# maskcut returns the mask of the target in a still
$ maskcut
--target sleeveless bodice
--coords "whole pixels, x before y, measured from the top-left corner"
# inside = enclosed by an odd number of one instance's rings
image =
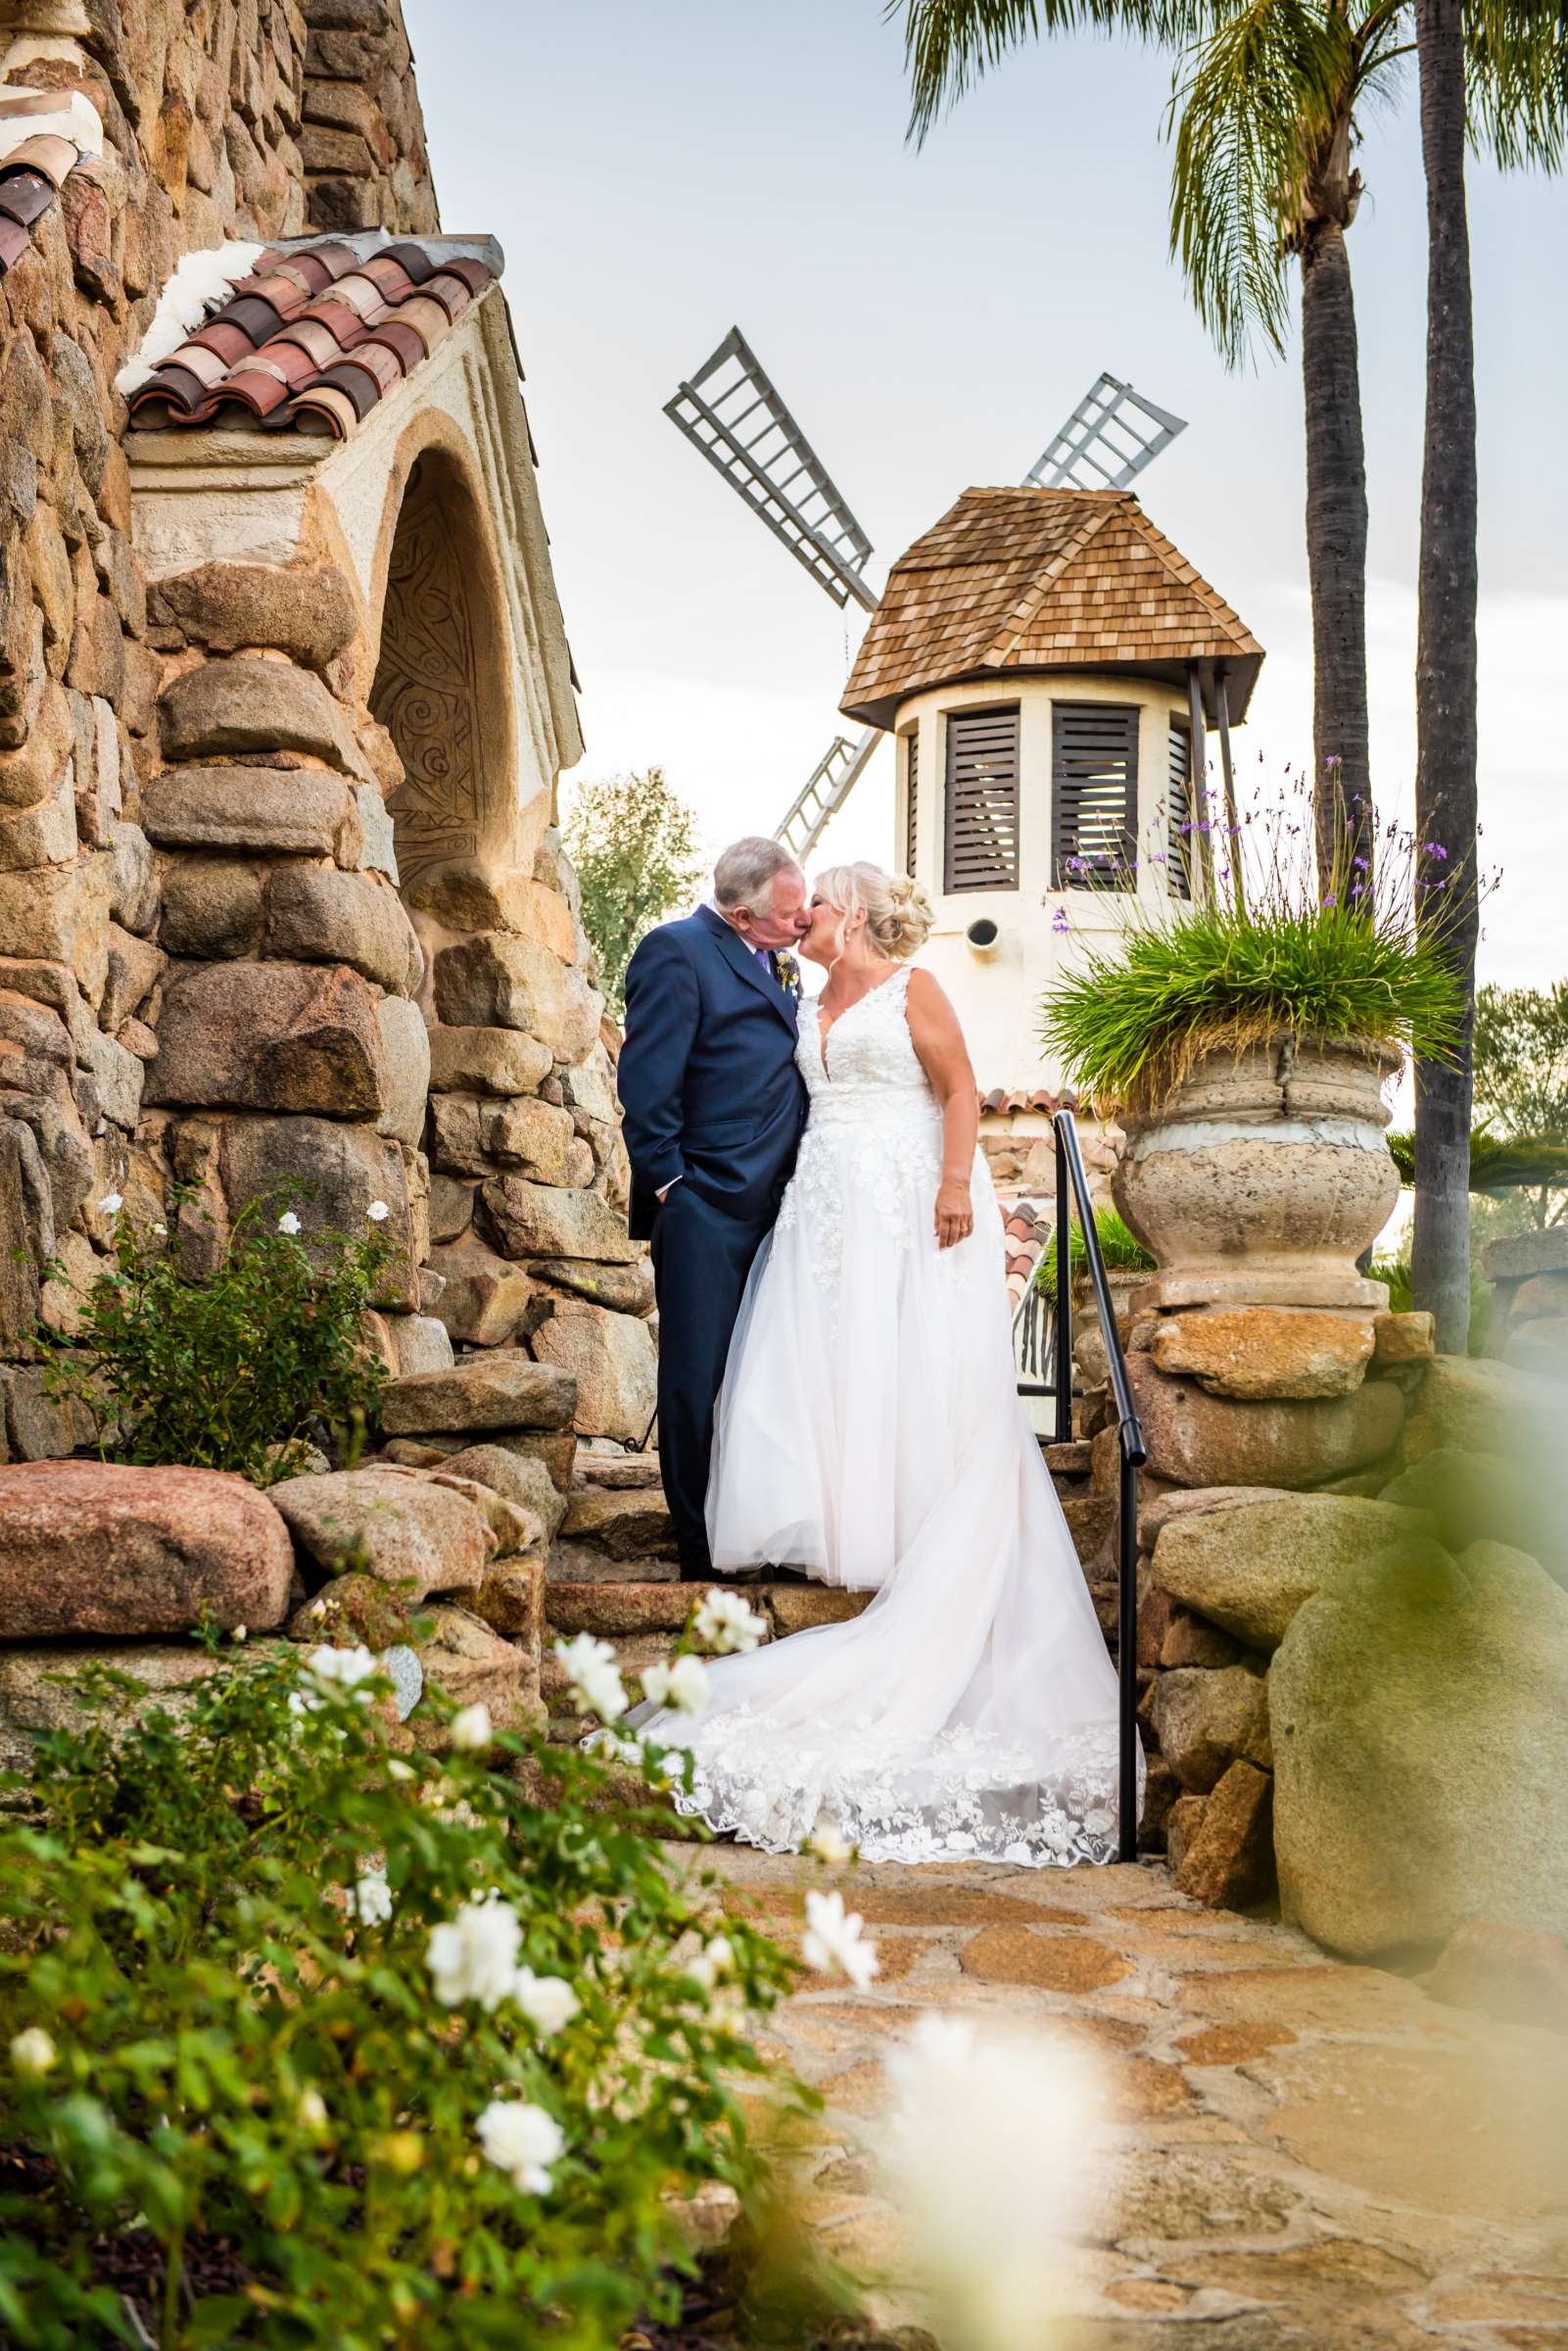
[[[905,1008],[910,973],[907,966],[839,1015],[829,1030],[825,1058],[819,1006],[811,1000],[801,1000],[796,1058],[809,1094],[808,1130],[844,1125],[890,1124],[930,1119],[939,1108],[913,1046]]]
[[[943,1128],[940,1107],[915,1052],[908,1026],[906,1000],[910,973],[907,967],[839,1015],[829,1032],[825,1061],[819,1008],[809,1000],[801,1001],[796,1059],[809,1094],[808,1117],[794,1172],[780,1208],[779,1229],[801,1228],[803,1243],[834,1313],[843,1264],[845,1219],[852,1195],[869,1201],[883,1230],[902,1255],[923,1231],[941,1170]]]

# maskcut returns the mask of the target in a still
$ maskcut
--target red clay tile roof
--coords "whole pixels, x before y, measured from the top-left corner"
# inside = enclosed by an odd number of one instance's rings
[[[1225,665],[1232,719],[1243,715],[1263,652],[1239,618],[1144,514],[1135,496],[1128,492],[1023,488],[973,488],[895,563],[871,620],[841,700],[844,714],[876,726],[892,726],[901,699],[936,685],[1042,671],[1125,669],[1179,680],[1188,661]]]
[[[325,236],[266,250],[212,314],[128,398],[133,427],[233,427],[303,432],[345,440],[371,408],[417,368],[499,275],[499,268],[437,238],[390,240],[361,259],[350,242]]]
[[[0,86],[0,131],[13,133],[33,119],[49,125],[23,137],[0,156],[0,278],[30,249],[32,227],[56,204],[62,183],[84,158],[97,151],[89,142],[91,110],[87,102],[61,91]],[[72,116],[82,124],[82,135],[73,135]],[[72,126],[65,132],[58,126],[65,122]]]

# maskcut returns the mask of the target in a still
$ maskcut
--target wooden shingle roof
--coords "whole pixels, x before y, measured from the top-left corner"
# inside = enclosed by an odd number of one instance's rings
[[[1234,612],[1144,513],[1131,492],[1022,488],[971,488],[892,567],[886,589],[872,617],[842,697],[844,714],[877,726],[891,727],[902,699],[935,686],[1023,672],[1126,670],[1183,683],[1188,662],[1199,661],[1206,698],[1212,705],[1214,665],[1224,665],[1231,718],[1243,716],[1263,651]]]

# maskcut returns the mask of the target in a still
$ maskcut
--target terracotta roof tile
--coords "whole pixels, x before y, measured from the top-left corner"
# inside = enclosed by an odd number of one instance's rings
[[[1097,669],[1127,667],[1175,676],[1187,661],[1223,662],[1232,681],[1231,716],[1241,717],[1263,652],[1237,615],[1147,517],[1131,492],[1025,488],[973,488],[896,562],[867,630],[841,702],[847,716],[889,727],[902,698],[935,685],[1058,668]]]
[[[55,206],[63,182],[83,159],[102,152],[102,132],[95,110],[83,95],[13,85],[0,87],[0,277],[15,265],[30,248],[32,227]]]
[[[262,252],[250,275],[236,282],[216,311],[129,395],[130,423],[140,428],[209,426],[300,431],[346,440],[374,406],[421,364],[498,275],[498,268],[438,239],[392,241],[363,257],[346,240],[324,236],[302,245]]]

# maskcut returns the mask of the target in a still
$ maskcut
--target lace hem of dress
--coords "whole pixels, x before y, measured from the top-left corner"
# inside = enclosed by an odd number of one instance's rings
[[[746,1709],[736,1709],[690,1733],[672,1723],[664,1735],[692,1754],[692,1786],[666,1785],[678,1811],[770,1853],[800,1852],[821,1824],[828,1822],[868,1861],[911,1863],[983,1860],[1035,1868],[1113,1863],[1117,1855],[1117,1765],[1114,1731],[1091,1725],[1052,1741],[1048,1762],[957,1728],[918,1747],[886,1740],[868,1730],[827,1751],[807,1750],[764,1731]],[[640,1736],[658,1738],[661,1727],[649,1722]]]

